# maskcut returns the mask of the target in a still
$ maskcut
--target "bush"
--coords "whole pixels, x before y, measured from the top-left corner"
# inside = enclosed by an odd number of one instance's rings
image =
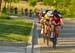
[[[0,17],[0,19],[9,19],[11,18],[7,15],[3,13],[2,13]]]
[[[7,10],[5,6],[4,7],[2,11],[4,13],[6,13],[6,9]]]

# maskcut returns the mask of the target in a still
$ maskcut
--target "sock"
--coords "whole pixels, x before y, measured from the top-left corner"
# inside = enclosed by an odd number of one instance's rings
[[[51,32],[51,34],[50,38],[53,38],[53,32]]]

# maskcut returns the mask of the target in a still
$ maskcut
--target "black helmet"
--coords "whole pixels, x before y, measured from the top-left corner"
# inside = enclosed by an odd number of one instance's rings
[[[50,10],[46,10],[46,14],[48,11]]]
[[[52,14],[55,14],[53,15],[58,14],[58,11],[56,10],[54,10]]]
[[[61,13],[59,11],[55,10],[54,10],[52,14],[57,18],[61,17]]]

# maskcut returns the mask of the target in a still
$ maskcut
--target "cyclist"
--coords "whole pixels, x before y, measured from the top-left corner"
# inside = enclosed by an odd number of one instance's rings
[[[47,30],[50,29],[51,31],[51,25],[50,27],[51,23],[51,21],[53,14],[52,16],[52,11],[48,10],[46,10],[45,19],[45,33],[47,33]]]
[[[57,38],[59,34],[59,31],[62,25],[63,25],[63,21],[62,18],[61,13],[56,10],[54,10],[52,14],[53,14],[52,22],[51,29],[53,33],[54,29],[55,25],[56,25],[55,31],[56,30],[55,34],[56,36],[55,37]]]
[[[45,34],[44,31],[44,22],[45,18],[44,20],[45,12],[44,10],[41,10],[39,15],[40,19],[41,29],[42,27],[41,32],[41,34],[44,35]]]
[[[44,24],[45,28],[45,31],[44,29],[45,33],[45,38],[47,38],[47,45],[49,45],[50,36],[51,28],[51,20],[53,16],[52,13],[54,11],[48,10],[46,10],[46,13],[44,17],[45,19],[45,26]]]
[[[48,32],[48,29],[52,28],[49,26],[50,21],[50,17],[53,15],[51,15],[52,11],[47,10],[43,12],[45,12],[46,13],[42,14],[40,22],[42,23],[42,33],[44,38],[49,37],[47,36]],[[44,40],[44,42],[45,42],[45,41]]]

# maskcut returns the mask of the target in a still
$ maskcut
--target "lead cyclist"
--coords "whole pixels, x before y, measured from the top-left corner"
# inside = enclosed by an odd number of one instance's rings
[[[57,39],[59,37],[59,33],[61,26],[63,29],[63,20],[61,14],[56,10],[54,10],[52,14],[53,14],[53,17],[51,21],[52,25],[51,26],[52,33],[50,34],[53,35],[53,33],[55,25],[56,25],[55,31],[56,29],[55,36]]]

